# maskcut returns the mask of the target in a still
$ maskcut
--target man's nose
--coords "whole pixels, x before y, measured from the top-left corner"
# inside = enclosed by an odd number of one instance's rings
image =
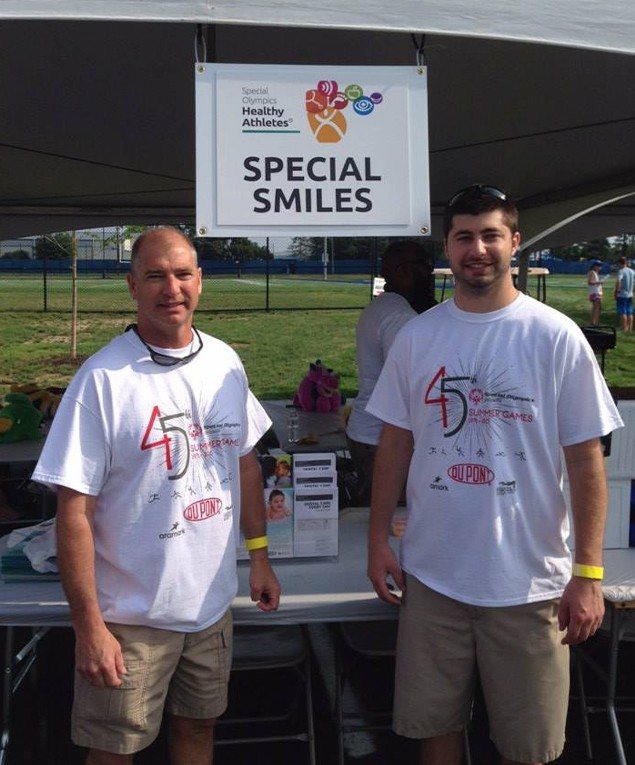
[[[166,294],[174,295],[178,293],[179,289],[179,281],[176,277],[172,275],[168,275],[165,280],[164,285],[164,290]]]
[[[484,241],[481,237],[477,237],[474,241],[474,249],[477,254],[482,255],[486,254],[486,245]]]

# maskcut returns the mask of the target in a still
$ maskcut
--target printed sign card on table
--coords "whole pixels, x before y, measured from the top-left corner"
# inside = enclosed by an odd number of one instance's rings
[[[337,555],[338,547],[338,497],[335,455],[331,453],[322,454],[294,454],[294,486],[295,490],[294,509],[294,557],[330,556]]]

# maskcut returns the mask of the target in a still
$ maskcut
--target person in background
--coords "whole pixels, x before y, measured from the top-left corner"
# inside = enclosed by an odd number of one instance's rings
[[[477,667],[487,709],[491,736],[505,765],[546,763],[558,758],[563,749],[569,690],[569,646],[583,641],[597,630],[603,618],[602,563],[607,496],[601,436],[623,425],[592,351],[580,328],[570,318],[514,289],[510,263],[520,244],[517,208],[504,191],[492,186],[476,185],[458,192],[446,205],[443,243],[455,281],[455,296],[413,320],[396,337],[367,408],[385,423],[377,451],[369,527],[368,574],[379,597],[400,607],[393,724],[396,733],[422,740],[422,765],[461,765],[463,754],[463,732],[469,721]],[[407,518],[398,563],[389,543],[389,530],[396,502],[407,476]],[[575,542],[575,565],[566,543],[570,528],[562,489],[563,457],[568,471]],[[403,594],[401,599],[386,577],[391,577]]]
[[[587,274],[588,296],[590,303],[590,321],[592,326],[598,326],[601,312],[603,293],[603,288],[602,281],[599,275],[603,263],[598,260],[594,260],[591,264]]]
[[[88,360],[73,379],[59,407],[33,478],[56,489],[58,563],[76,637],[75,692],[72,719],[73,742],[89,749],[88,765],[126,765],[158,735],[164,708],[168,711],[170,760],[175,765],[211,765],[214,723],[226,706],[232,635],[230,606],[237,590],[236,553],[239,517],[250,554],[250,595],[262,612],[277,609],[281,590],[268,560],[262,476],[253,448],[271,422],[251,392],[240,360],[228,345],[195,329],[192,322],[202,287],[202,275],[192,243],[176,229],[158,228],[142,233],[133,246],[128,286],[137,307],[137,322]]]
[[[382,424],[380,420],[365,410],[395,336],[406,323],[436,303],[434,299],[434,262],[419,243],[412,241],[398,241],[388,246],[382,258],[381,275],[385,280],[384,292],[373,300],[361,313],[356,329],[356,353],[358,376],[358,393],[352,407],[346,430],[348,446],[357,476],[355,503],[361,506],[369,506],[374,459]]]
[[[630,333],[633,331],[633,297],[635,277],[635,272],[628,265],[627,258],[623,256],[618,259],[619,270],[617,274],[614,292],[617,313],[620,318],[620,325],[623,332]]]

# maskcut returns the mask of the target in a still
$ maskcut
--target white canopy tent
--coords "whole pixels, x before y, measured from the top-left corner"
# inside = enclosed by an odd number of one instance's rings
[[[629,1],[511,0],[503,6],[468,0],[357,0],[310,3],[288,0],[216,2],[129,0],[0,0],[0,97],[4,106],[0,122],[0,238],[128,222],[151,223],[194,219],[194,43],[197,23],[205,24],[208,58],[219,62],[310,64],[415,64],[415,49],[409,32],[425,33],[424,55],[429,69],[430,177],[434,236],[440,237],[439,218],[444,202],[456,189],[474,182],[491,182],[506,188],[521,203],[525,240],[537,247],[635,231],[635,4]]]

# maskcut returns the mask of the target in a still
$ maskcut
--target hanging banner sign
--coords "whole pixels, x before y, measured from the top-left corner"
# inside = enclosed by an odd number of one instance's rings
[[[258,66],[208,63],[195,66],[196,110],[197,228],[199,236],[392,236],[429,234],[430,228],[426,69],[420,67]]]

